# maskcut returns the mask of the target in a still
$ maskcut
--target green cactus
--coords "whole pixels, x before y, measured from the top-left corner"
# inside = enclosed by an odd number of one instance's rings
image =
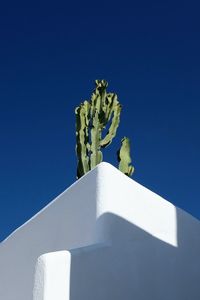
[[[121,106],[119,102],[116,94],[112,93],[107,93],[106,90],[108,83],[104,80],[95,80],[96,87],[92,94],[90,101],[85,101],[78,106],[75,111],[76,117],[76,152],[78,160],[77,171],[77,178],[79,178],[92,169],[103,160],[103,155],[101,149],[106,147],[110,145],[113,139],[116,135],[117,129],[119,125],[120,120]],[[126,157],[130,157],[130,147],[129,150],[129,154],[125,155],[126,150],[122,143],[122,152],[123,150],[122,160]],[[110,123],[110,127],[107,131],[107,134],[102,138],[104,129],[105,131],[107,123]],[[129,172],[127,175],[133,173]],[[122,170],[126,170],[123,167]]]
[[[75,111],[76,115],[76,139],[77,143],[76,144],[76,148],[77,156],[79,157],[77,171],[77,176],[78,178],[89,171],[89,161],[87,144],[88,140],[87,135],[87,130],[88,128],[86,124],[86,115],[87,109],[86,111],[87,104],[82,104],[78,107],[77,107]]]
[[[121,147],[118,151],[117,153],[118,157],[119,166],[119,170],[128,176],[132,176],[133,172],[134,172],[134,168],[131,164],[130,149],[130,140],[126,137],[124,137],[121,141]]]

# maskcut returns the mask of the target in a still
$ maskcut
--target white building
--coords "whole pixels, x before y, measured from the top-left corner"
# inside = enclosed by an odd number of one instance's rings
[[[188,214],[126,176],[108,163],[102,163],[75,183],[35,216],[18,229],[0,244],[0,300],[135,300],[200,300],[200,222]]]

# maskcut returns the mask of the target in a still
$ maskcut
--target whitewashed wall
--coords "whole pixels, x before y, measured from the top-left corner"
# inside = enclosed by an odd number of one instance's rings
[[[16,231],[4,241],[0,245],[0,299],[5,300],[32,300],[35,266],[38,257],[47,252],[69,249],[91,244],[94,240],[95,227],[96,221],[96,212],[97,174],[97,169],[93,171],[73,185],[58,197],[40,212]],[[27,199],[28,202],[28,194]]]
[[[107,163],[103,163],[78,181],[41,212],[12,235],[0,245],[0,299],[9,300],[32,300],[35,264],[38,257],[42,254],[36,265],[34,296],[34,300],[100,300],[117,299],[158,300],[200,300],[200,287],[199,283],[200,273],[200,223],[190,215],[184,212],[129,178]],[[15,289],[10,289],[11,284]],[[63,252],[58,250],[69,250]]]

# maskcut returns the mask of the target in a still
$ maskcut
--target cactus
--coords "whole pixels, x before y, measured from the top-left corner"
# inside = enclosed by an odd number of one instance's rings
[[[132,176],[133,172],[134,172],[134,168],[131,164],[130,149],[130,140],[126,137],[124,137],[121,141],[121,147],[118,151],[117,153],[118,157],[119,166],[119,170],[128,176]]]
[[[119,102],[116,94],[112,93],[107,93],[106,90],[108,83],[104,80],[95,80],[96,87],[92,94],[90,101],[85,101],[78,106],[75,110],[76,118],[76,152],[78,160],[77,171],[77,178],[79,178],[92,169],[103,160],[103,155],[101,150],[106,147],[110,145],[113,139],[116,135],[117,129],[119,125],[120,120],[121,106]],[[122,160],[126,157],[130,157],[130,147],[129,150],[129,154],[125,155],[126,150],[123,146],[122,151],[123,151]],[[110,127],[107,131],[107,133],[103,138],[103,131],[105,130],[108,123],[110,123]],[[128,174],[132,174],[130,171]]]
[[[77,139],[76,148],[77,156],[79,157],[78,162],[77,172],[77,176],[78,178],[89,171],[89,167],[88,146],[88,134],[87,117],[87,113],[88,103],[85,102],[78,107],[77,107],[75,111],[76,117],[76,141]]]

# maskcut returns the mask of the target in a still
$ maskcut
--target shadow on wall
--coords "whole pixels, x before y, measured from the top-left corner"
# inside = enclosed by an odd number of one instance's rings
[[[106,226],[109,236],[111,242],[111,246],[97,248],[96,250],[84,250],[78,254],[72,250],[72,254],[70,284],[70,300],[123,300],[200,300],[200,261],[199,257],[200,249],[200,226],[198,221],[177,208],[177,227],[178,247],[175,247],[158,239],[131,223],[111,213],[106,213],[100,217],[98,221]]]

